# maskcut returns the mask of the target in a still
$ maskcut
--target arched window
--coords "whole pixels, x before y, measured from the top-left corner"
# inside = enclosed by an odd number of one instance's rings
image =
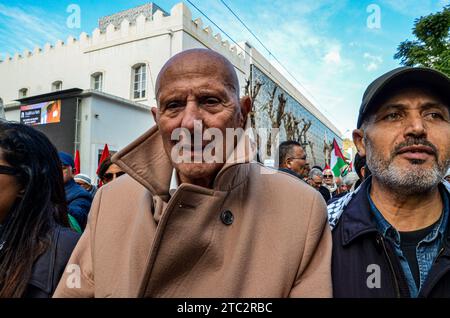
[[[19,98],[23,98],[27,97],[28,93],[28,89],[26,88],[21,88],[19,91]]]
[[[147,76],[147,68],[146,64],[138,64],[132,67],[132,99],[142,99],[146,98]]]
[[[101,72],[97,72],[91,75],[91,89],[102,91],[103,85],[103,73]]]
[[[52,83],[52,91],[58,91],[62,90],[62,81],[56,81]]]

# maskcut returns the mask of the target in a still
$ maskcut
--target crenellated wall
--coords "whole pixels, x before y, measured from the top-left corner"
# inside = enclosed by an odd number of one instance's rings
[[[18,97],[19,89],[28,88],[28,96],[43,94],[51,91],[52,82],[63,81],[63,89],[74,88],[87,89],[91,87],[91,75],[98,72],[103,72],[103,92],[127,99],[132,99],[132,66],[143,63],[147,64],[147,95],[145,99],[132,100],[150,106],[156,105],[154,86],[158,72],[169,58],[181,51],[193,48],[209,48],[220,53],[230,60],[236,68],[242,92],[249,76],[251,65],[255,65],[339,136],[341,134],[326,117],[259,52],[246,42],[232,43],[221,34],[216,32],[199,18],[193,18],[190,10],[185,4],[179,3],[170,9],[170,15],[155,6],[150,7],[151,12],[136,14],[146,8],[146,6],[135,8],[107,17],[101,21],[112,21],[107,25],[103,24],[88,34],[84,32],[77,38],[70,36],[64,41],[60,40],[53,44],[48,43],[43,46],[5,57],[0,63],[0,97],[6,106],[11,105]]]
[[[60,40],[53,44],[47,43],[42,47],[35,47],[33,51],[27,50],[21,53],[15,53],[12,57],[8,55],[0,62],[0,96],[6,105],[11,104],[18,97],[18,91],[23,88],[28,88],[28,96],[42,94],[50,91],[53,81],[63,81],[63,89],[75,87],[86,89],[91,85],[90,75],[96,72],[104,72],[103,91],[124,98],[131,99],[131,67],[136,64],[145,62],[148,66],[148,98],[136,101],[153,106],[155,102],[153,92],[156,77],[163,64],[173,55],[186,49],[196,47],[207,47],[219,52],[228,58],[236,66],[242,84],[249,71],[249,60],[243,50],[225,40],[218,33],[214,34],[211,27],[203,25],[201,19],[192,20],[192,14],[186,5],[179,3],[172,8],[169,15],[158,9],[149,17],[141,13],[132,24],[125,16],[117,27],[111,22],[103,32],[98,28],[94,29],[91,34],[81,33],[78,38],[70,36],[64,41]]]

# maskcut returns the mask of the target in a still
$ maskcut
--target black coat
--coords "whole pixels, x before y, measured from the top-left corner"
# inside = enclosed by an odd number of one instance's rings
[[[33,266],[32,273],[27,289],[24,295],[27,298],[50,298],[53,294],[57,286],[73,250],[80,236],[81,235],[67,228],[56,226],[52,231],[50,245],[46,252],[39,257]]]
[[[370,206],[367,196],[367,189],[369,182],[364,182],[360,189],[346,207],[332,233],[333,239],[332,272],[334,297],[371,297],[409,297],[409,290],[400,263],[392,245],[388,240],[384,240],[377,229],[376,222],[370,211]],[[423,286],[419,293],[418,297],[450,297],[450,232],[448,228],[443,241],[443,245],[434,264],[431,269]],[[373,285],[373,275],[376,271],[372,265],[379,266],[380,289]],[[372,288],[368,287],[367,281]]]

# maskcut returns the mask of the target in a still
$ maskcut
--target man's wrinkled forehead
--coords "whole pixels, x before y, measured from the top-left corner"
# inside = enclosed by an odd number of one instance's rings
[[[393,107],[394,106],[400,106],[404,104],[414,100],[418,98],[423,102],[425,102],[425,106],[433,105],[438,106],[450,111],[450,104],[439,94],[432,89],[428,88],[412,86],[413,87],[408,87],[396,89],[382,97],[377,99],[376,105],[366,116],[365,122],[369,121],[375,115]]]
[[[203,76],[220,80],[225,86],[229,87],[238,93],[238,81],[236,73],[232,64],[223,57],[216,53],[200,51],[184,54],[182,53],[170,59],[163,67],[158,75],[155,90],[155,94],[157,98],[162,88],[175,80],[179,80],[184,78],[189,79],[195,76]]]

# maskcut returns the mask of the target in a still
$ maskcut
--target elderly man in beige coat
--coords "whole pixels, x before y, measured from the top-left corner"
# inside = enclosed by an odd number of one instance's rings
[[[157,125],[112,158],[127,174],[98,191],[91,210],[87,227],[73,253],[55,294],[56,297],[331,297],[332,293],[330,269],[331,249],[331,236],[327,221],[325,202],[317,191],[290,175],[274,171],[250,160],[249,151],[245,152],[244,160],[230,160],[231,156],[245,136],[234,142],[223,142],[223,149],[216,149],[216,158],[225,160],[201,161],[178,160],[180,142],[186,159],[191,159],[208,147],[208,142],[202,141],[200,150],[188,144],[190,138],[186,132],[191,133],[200,125],[201,132],[211,128],[226,134],[230,129],[243,128],[252,104],[248,97],[239,98],[239,84],[233,65],[221,55],[210,50],[194,49],[177,54],[165,64],[157,78],[156,90],[157,108],[152,109]],[[180,138],[174,138],[174,131],[181,128],[184,133]]]

